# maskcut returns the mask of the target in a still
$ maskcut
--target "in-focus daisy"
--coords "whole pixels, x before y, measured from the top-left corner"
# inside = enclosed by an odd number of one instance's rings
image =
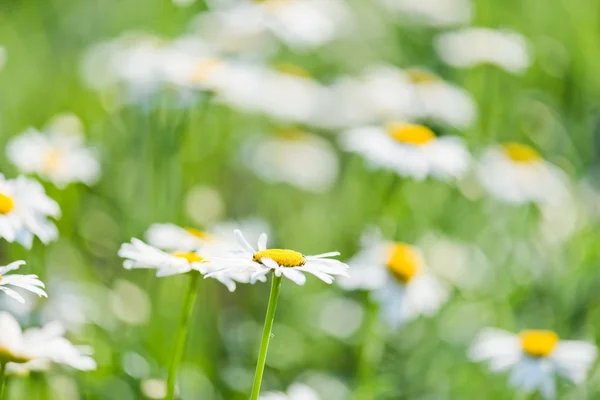
[[[30,249],[35,235],[45,244],[58,238],[58,230],[54,224],[47,217],[59,218],[60,214],[59,204],[47,196],[41,183],[23,176],[8,180],[0,173],[0,236],[11,243],[15,241]]]
[[[383,240],[372,234],[367,234],[363,239],[363,249],[348,262],[353,272],[351,277],[340,279],[339,282],[342,287],[349,290],[365,290],[370,291],[375,301],[380,304],[381,318],[389,325],[395,328],[421,315],[433,316],[446,301],[449,295],[449,288],[432,274],[427,266],[419,248],[403,243]]]
[[[478,335],[469,351],[469,357],[474,361],[482,361],[487,362],[491,372],[501,372],[511,370],[509,381],[510,385],[528,393],[538,391],[547,399],[556,397],[556,389],[555,376],[560,376],[576,384],[581,384],[586,379],[588,371],[597,357],[597,349],[594,344],[583,341],[561,341],[555,332],[544,330],[525,330],[515,334],[502,330],[491,328],[486,328]]]
[[[422,0],[418,1],[404,0],[380,0],[391,9],[398,11],[401,15],[407,17],[402,19],[414,20],[414,22],[436,27],[445,27],[469,23],[472,17],[472,8],[470,0]]]
[[[395,171],[398,175],[411,177],[420,180],[433,176],[440,179],[456,178],[460,177],[467,171],[471,158],[466,146],[460,138],[451,136],[437,137],[433,131],[425,126],[421,125],[393,122],[384,127],[380,126],[368,126],[352,129],[344,133],[342,137],[342,146],[348,151],[359,154],[363,157],[374,167],[387,169]]]
[[[240,230],[236,230],[235,235],[238,242],[243,251],[242,255],[234,257],[227,261],[233,266],[206,275],[211,276],[221,273],[234,273],[251,271],[251,282],[266,279],[266,275],[272,271],[276,277],[284,276],[299,285],[303,285],[306,280],[304,273],[310,273],[330,285],[333,281],[335,276],[348,276],[348,266],[340,261],[328,258],[338,256],[340,252],[332,252],[311,256],[306,256],[299,252],[287,249],[267,249],[267,235],[263,233],[258,240],[258,250],[254,249],[246,240]]]
[[[484,153],[478,165],[477,170],[478,177],[482,184],[491,196],[510,203],[519,204],[530,202],[539,203],[556,203],[566,196],[565,173],[557,167],[544,160],[538,152],[530,146],[518,143],[506,143],[501,145],[488,148]]]
[[[64,337],[65,329],[58,323],[51,323],[41,328],[31,328],[23,331],[14,317],[6,312],[0,312],[0,362],[7,363],[7,371],[13,373],[23,373],[29,371],[38,371],[47,370],[53,363],[60,364],[84,371],[96,369],[96,363],[90,355],[91,351],[88,346],[76,346]]]
[[[494,65],[512,73],[523,73],[531,63],[527,42],[523,36],[515,32],[495,30],[483,28],[464,28],[458,31],[445,33],[439,36],[436,41],[436,49],[441,58],[450,65],[461,68],[468,68],[483,64],[489,64]]]
[[[249,143],[246,149],[244,157],[252,170],[261,178],[269,182],[285,182],[304,190],[316,192],[328,189],[333,183],[337,177],[338,171],[338,161],[336,153],[332,145],[324,139],[318,136],[300,131],[295,130],[286,132],[278,137],[271,137],[258,142]]]
[[[11,271],[17,270],[21,266],[25,264],[25,261],[16,261],[0,268],[0,290],[9,296],[21,303],[25,302],[24,298],[17,292],[6,286],[8,285],[24,289],[36,294],[41,297],[47,297],[46,292],[42,289],[45,287],[43,282],[39,280],[37,275],[7,274]]]
[[[476,107],[474,102],[469,93],[463,89],[457,86],[443,80],[434,74],[424,70],[418,69],[410,69],[405,71],[411,81],[414,92],[415,103],[415,118],[426,119],[460,128],[465,128],[470,126],[474,120],[476,115]]]
[[[288,389],[286,393],[280,392],[267,392],[260,395],[259,400],[320,400],[321,398],[316,391],[309,386],[304,384],[298,383],[293,383]]]
[[[42,131],[30,128],[23,133],[11,139],[7,145],[7,157],[23,173],[35,173],[52,182],[59,187],[63,187],[72,182],[81,182],[90,185],[96,182],[100,173],[100,167],[97,155],[94,149],[85,146],[81,122],[77,117],[71,114],[61,114],[54,118],[47,128]]]

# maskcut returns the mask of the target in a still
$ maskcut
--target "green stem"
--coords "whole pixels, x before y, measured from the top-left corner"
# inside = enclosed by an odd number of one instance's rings
[[[270,296],[263,330],[259,355],[257,362],[255,376],[250,400],[257,400],[259,396],[266,359],[269,342],[271,337],[271,333],[273,324],[283,276],[277,277],[273,274]]]
[[[6,363],[1,363],[0,366],[0,400],[5,400],[7,382],[8,378],[6,374]]]
[[[175,391],[177,371],[180,364],[183,358],[183,353],[185,349],[186,339],[189,326],[189,322],[197,294],[197,286],[200,275],[197,271],[191,271],[189,283],[180,315],[179,325],[176,332],[175,342],[175,346],[171,362],[168,373],[167,386],[167,393],[165,400],[175,400]]]
[[[383,351],[383,344],[379,330],[379,309],[378,305],[369,299],[368,304],[365,326],[362,341],[362,345],[359,351],[357,366],[357,374],[358,386],[355,398],[358,400],[366,400],[372,398],[372,380],[374,375],[374,371],[380,362]]]

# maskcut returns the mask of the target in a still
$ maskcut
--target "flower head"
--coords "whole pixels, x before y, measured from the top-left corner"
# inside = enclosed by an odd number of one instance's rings
[[[17,270],[20,266],[25,264],[25,261],[16,261],[11,263],[6,266],[0,267],[0,290],[9,296],[21,303],[25,302],[24,298],[17,292],[6,286],[8,285],[24,289],[36,294],[41,297],[47,297],[46,292],[42,289],[45,287],[44,283],[39,280],[37,275],[29,274],[31,275],[8,274],[9,271]]]
[[[483,361],[487,362],[492,372],[501,372],[511,370],[509,384],[526,392],[540,391],[545,398],[553,398],[556,394],[555,374],[578,384],[583,383],[589,370],[597,356],[597,348],[593,344],[582,341],[562,341],[555,332],[544,330],[525,330],[515,334],[498,329],[486,328],[478,335],[469,351],[469,357],[474,361]]]
[[[238,273],[242,271],[251,273],[251,282],[266,279],[266,274],[272,272],[278,277],[282,275],[300,285],[304,284],[306,280],[304,273],[310,273],[328,284],[332,284],[335,275],[347,276],[348,266],[337,260],[327,259],[339,255],[338,251],[310,256],[306,256],[294,250],[284,249],[267,249],[267,235],[263,233],[258,240],[258,249],[256,250],[248,243],[240,231],[236,230],[235,235],[238,242],[243,251],[241,255],[233,257],[228,260],[231,266],[213,273],[206,274],[211,276],[217,273]]]

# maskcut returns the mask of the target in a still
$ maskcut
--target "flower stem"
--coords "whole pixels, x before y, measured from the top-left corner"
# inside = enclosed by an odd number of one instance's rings
[[[6,375],[6,363],[1,363],[0,366],[0,400],[4,400],[5,398],[6,389],[8,377]]]
[[[266,359],[269,342],[271,337],[271,333],[273,324],[283,276],[276,277],[273,273],[271,289],[266,316],[264,324],[259,354],[257,362],[255,376],[250,400],[257,400],[259,396]]]
[[[183,305],[181,311],[179,325],[176,332],[175,345],[171,362],[168,373],[167,384],[167,394],[164,400],[175,400],[175,390],[177,371],[182,360],[185,347],[187,334],[189,326],[189,322],[197,294],[197,286],[200,274],[195,271],[191,271],[189,283],[185,296]]]
[[[362,342],[358,357],[357,366],[357,374],[358,386],[355,395],[355,399],[360,400],[364,400],[372,398],[372,390],[374,371],[380,363],[383,352],[383,344],[379,330],[379,306],[368,298],[367,303],[367,312]]]

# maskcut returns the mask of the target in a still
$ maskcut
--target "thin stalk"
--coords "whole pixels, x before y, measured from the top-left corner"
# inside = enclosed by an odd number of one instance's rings
[[[182,360],[186,342],[187,333],[189,329],[189,322],[193,309],[197,294],[197,286],[200,275],[197,271],[191,271],[189,283],[185,296],[183,305],[181,310],[180,319],[175,338],[175,346],[171,362],[168,373],[167,384],[167,394],[164,400],[175,400],[175,390],[177,371]]]
[[[266,359],[269,342],[271,337],[271,333],[273,324],[283,276],[277,277],[273,273],[271,289],[267,311],[262,334],[261,345],[257,362],[253,387],[250,400],[257,400],[259,396]]]
[[[383,344],[379,330],[379,306],[371,300],[368,300],[368,305],[364,331],[362,341],[362,345],[359,351],[357,363],[357,375],[358,385],[355,397],[356,400],[366,400],[372,398],[372,382],[375,370],[380,363],[383,351]]]
[[[5,400],[7,381],[8,379],[6,373],[6,363],[1,363],[0,366],[0,400]]]

